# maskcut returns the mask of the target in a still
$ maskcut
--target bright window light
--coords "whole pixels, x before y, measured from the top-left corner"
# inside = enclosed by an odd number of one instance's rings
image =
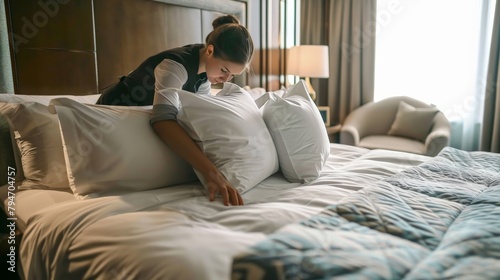
[[[482,63],[486,45],[489,49],[489,40],[485,41],[485,29],[483,4],[490,0],[377,0],[377,26],[375,80],[375,102],[390,96],[401,95],[407,95],[425,102],[434,104],[451,119],[463,117],[472,102],[483,102],[478,100],[477,93],[485,89],[479,76],[484,75],[484,67]],[[491,36],[491,31],[486,36]]]

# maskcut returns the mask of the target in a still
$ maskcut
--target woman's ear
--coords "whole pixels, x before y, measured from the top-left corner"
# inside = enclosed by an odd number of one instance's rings
[[[214,46],[211,44],[207,46],[206,49],[206,55],[209,56],[213,55],[214,51]]]

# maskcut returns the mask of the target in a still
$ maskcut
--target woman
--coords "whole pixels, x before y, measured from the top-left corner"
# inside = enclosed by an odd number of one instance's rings
[[[214,29],[206,38],[205,44],[194,44],[168,50],[160,53],[149,58],[127,76],[121,78],[119,83],[104,92],[96,104],[120,105],[129,106],[153,105],[153,111],[151,121],[154,130],[169,147],[188,162],[204,177],[208,191],[209,198],[212,202],[217,194],[221,194],[224,205],[243,205],[243,201],[240,195],[224,176],[206,156],[177,122],[176,117],[179,105],[178,96],[166,93],[165,89],[174,87],[195,93],[210,94],[210,84],[223,83],[242,73],[248,67],[254,50],[252,38],[246,28],[239,24],[238,19],[231,15],[225,15],[214,20],[212,24]]]

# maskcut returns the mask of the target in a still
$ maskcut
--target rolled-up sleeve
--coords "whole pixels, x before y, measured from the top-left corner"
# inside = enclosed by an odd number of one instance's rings
[[[152,114],[150,122],[152,124],[158,121],[167,120],[175,120],[180,106],[177,90],[182,88],[182,87],[186,82],[188,78],[187,71],[183,65],[170,59],[165,59],[154,69],[155,79],[155,91]]]

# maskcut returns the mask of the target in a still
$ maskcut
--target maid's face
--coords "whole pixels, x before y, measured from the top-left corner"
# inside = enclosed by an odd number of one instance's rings
[[[209,45],[206,50],[206,54],[205,67],[207,77],[210,83],[213,84],[223,83],[229,81],[236,76],[240,75],[245,70],[246,66],[214,57],[213,46]]]

